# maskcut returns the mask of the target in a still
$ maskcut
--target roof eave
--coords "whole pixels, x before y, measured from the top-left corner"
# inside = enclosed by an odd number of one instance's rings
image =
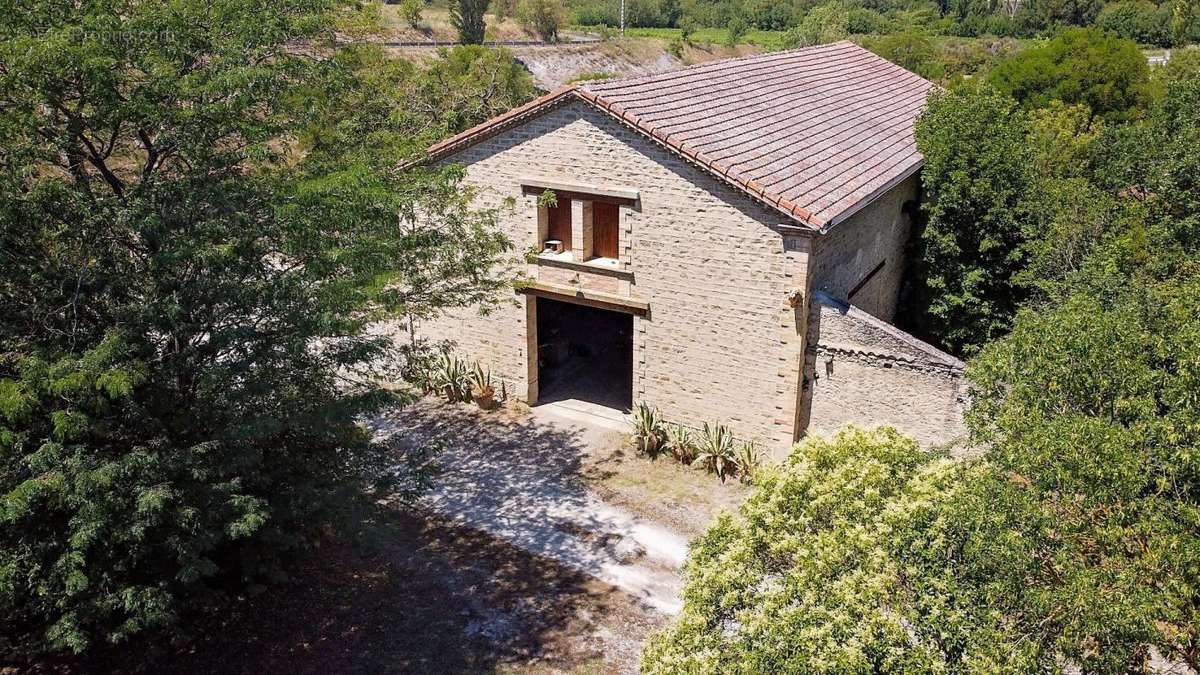
[[[407,168],[442,159],[483,141],[561,105],[578,96],[580,92],[576,86],[569,85],[537,98],[500,115],[430,146],[424,156],[406,163],[400,168]]]
[[[828,220],[826,224],[818,229],[821,234],[827,233],[837,225],[847,220],[873,203],[909,178],[916,174],[923,167],[924,159],[920,157],[913,165],[897,176],[883,184],[871,193],[851,206]]]

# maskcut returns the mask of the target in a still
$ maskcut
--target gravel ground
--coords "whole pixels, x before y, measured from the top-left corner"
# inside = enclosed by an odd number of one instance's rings
[[[686,529],[672,525],[677,518],[651,518],[642,509],[630,507],[641,500],[629,496],[653,488],[654,482],[629,484],[621,434],[587,425],[540,408],[531,411],[517,406],[487,413],[465,404],[451,405],[427,398],[374,421],[376,436],[399,447],[439,440],[446,445],[437,462],[442,469],[433,492],[424,498],[421,505],[441,517],[488,533],[536,555],[547,557],[622,590],[666,615],[676,613],[680,607],[680,568],[686,555],[687,535],[703,525],[694,521]],[[660,462],[657,471],[676,478],[681,472],[705,485],[709,493],[732,495],[731,503],[746,493],[730,485],[721,490],[715,478]],[[688,519],[707,521],[713,513],[693,508],[672,510],[687,513]],[[647,476],[647,466],[630,466],[638,475]]]

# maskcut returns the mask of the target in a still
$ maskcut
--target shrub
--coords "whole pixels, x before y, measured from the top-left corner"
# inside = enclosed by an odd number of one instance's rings
[[[686,17],[680,20],[679,25],[680,35],[679,39],[685,44],[692,45],[692,37],[698,27],[694,21],[690,17]]]
[[[681,39],[676,38],[669,42],[666,48],[667,52],[676,59],[682,59],[684,54],[684,45]]]
[[[517,9],[517,15],[525,29],[538,35],[544,42],[556,42],[558,38],[558,31],[566,22],[565,10],[561,0],[521,0]]]
[[[915,554],[891,556],[892,536],[908,535],[917,541],[929,525],[921,519],[933,499],[941,500],[953,476],[952,466],[936,465],[936,472],[926,469],[933,457],[894,432],[847,429],[832,439],[810,437],[796,447],[780,470],[771,473],[735,516],[723,515],[691,544],[685,570],[684,609],[672,625],[646,642],[641,671],[653,675],[676,673],[725,673],[958,672],[928,655],[927,643],[938,640],[937,623],[966,623],[955,605],[935,605],[953,590],[929,594],[929,605],[896,578],[916,565],[900,566]],[[938,551],[946,558],[957,554],[948,541]],[[933,541],[948,525],[933,521],[939,528],[927,537]]]
[[[936,61],[936,53],[932,41],[927,37],[921,34],[913,32],[905,32],[874,39],[866,46],[878,55],[906,69],[928,77],[930,69],[929,65]]]
[[[728,24],[725,44],[731,47],[737,45],[745,36],[748,30],[748,26],[746,21],[741,15],[735,15]]]
[[[424,5],[424,0],[404,0],[399,7],[399,13],[402,19],[413,29],[420,29],[422,26],[422,12]]]
[[[806,14],[798,26],[788,32],[784,41],[787,47],[804,47],[829,43],[844,39],[849,35],[849,16],[844,6],[836,1],[816,6]]]
[[[847,31],[851,34],[879,34],[889,32],[889,22],[887,18],[875,11],[863,8],[852,8],[847,15]]]
[[[573,84],[583,82],[610,79],[616,76],[614,73],[606,71],[590,71],[581,73],[570,79],[567,84]],[[533,254],[536,258],[537,253]]]
[[[499,22],[509,17],[513,17],[517,15],[518,4],[518,0],[492,0],[491,5],[493,13]]]
[[[1001,92],[1011,96],[1029,108],[1045,107],[1051,100],[1060,100],[1068,104],[1083,103],[1095,114],[1114,118],[1125,118],[1146,102],[1149,68],[1145,57],[1135,43],[1094,28],[1073,28],[1065,30],[1043,46],[1022,51],[997,65],[988,75],[988,81]]]

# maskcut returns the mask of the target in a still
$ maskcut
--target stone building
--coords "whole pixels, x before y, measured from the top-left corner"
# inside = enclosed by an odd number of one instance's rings
[[[554,92],[431,147],[430,161],[462,164],[479,206],[508,206],[502,226],[524,255],[527,280],[511,304],[485,317],[466,311],[422,324],[421,335],[453,341],[459,351],[490,366],[516,396],[536,403],[582,400],[621,409],[643,400],[660,407],[666,419],[692,426],[722,420],[739,436],[781,451],[810,429],[831,430],[846,422],[894,425],[928,443],[945,442],[961,434],[962,363],[891,326],[897,307],[905,243],[918,196],[920,157],[912,129],[932,84],[847,41],[829,45],[709,63],[655,75],[585,83]]]

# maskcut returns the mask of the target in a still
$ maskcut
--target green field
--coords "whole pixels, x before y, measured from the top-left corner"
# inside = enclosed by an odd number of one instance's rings
[[[762,47],[766,49],[778,49],[783,48],[784,31],[772,31],[750,30],[739,40],[739,44],[750,44]],[[672,40],[682,37],[682,31],[677,28],[627,28],[626,35],[632,37],[646,37]],[[694,31],[690,37],[691,42],[702,44],[706,43],[719,44],[725,44],[728,36],[728,30],[724,28],[702,28]],[[588,30],[590,27],[580,27],[581,30]]]

